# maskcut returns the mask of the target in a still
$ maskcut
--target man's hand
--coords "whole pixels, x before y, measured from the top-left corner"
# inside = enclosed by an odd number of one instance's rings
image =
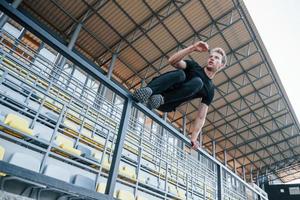
[[[191,140],[191,144],[193,149],[196,150],[197,150],[199,146],[199,142],[196,140]]]
[[[205,52],[209,50],[209,46],[206,42],[200,41],[197,42],[193,44],[194,51],[203,52]]]

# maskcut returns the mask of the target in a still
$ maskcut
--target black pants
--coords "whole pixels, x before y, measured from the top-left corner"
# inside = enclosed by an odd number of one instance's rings
[[[147,86],[151,88],[154,94],[161,94],[164,98],[164,104],[157,109],[165,112],[169,112],[174,111],[177,106],[186,101],[190,100],[194,97],[197,92],[201,90],[203,86],[203,82],[200,77],[195,77],[189,80],[187,80],[186,76],[183,70],[178,70],[174,71],[168,72],[157,77],[152,80]]]

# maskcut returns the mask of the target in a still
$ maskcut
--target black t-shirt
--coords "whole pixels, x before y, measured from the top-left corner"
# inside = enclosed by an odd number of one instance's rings
[[[195,95],[193,98],[202,98],[202,103],[207,104],[205,105],[210,105],[213,100],[214,96],[214,85],[211,79],[209,79],[204,70],[197,62],[190,60],[184,60],[186,63],[186,67],[184,70],[184,71],[186,75],[186,80],[189,80],[193,78],[194,77],[200,77],[204,84],[201,90],[197,93]]]

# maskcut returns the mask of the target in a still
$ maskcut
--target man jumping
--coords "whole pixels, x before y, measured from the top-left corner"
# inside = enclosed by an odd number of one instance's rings
[[[201,104],[199,105],[197,114],[192,131],[191,142],[193,148],[196,149],[200,146],[197,139],[200,132],[204,124],[208,108],[212,101],[214,96],[214,86],[212,80],[215,76],[226,64],[227,59],[224,50],[221,48],[215,48],[209,51],[209,45],[202,41],[200,41],[188,47],[177,52],[169,58],[169,63],[173,66],[178,69],[161,75],[155,78],[145,87],[138,89],[134,92],[133,96],[138,102],[147,103],[147,107],[151,109],[157,109],[164,112],[169,112],[174,111],[177,106],[184,102],[197,98],[201,98]],[[198,52],[209,52],[209,56],[207,62],[207,66],[202,67],[194,61],[190,60],[182,60],[185,56],[195,51]]]

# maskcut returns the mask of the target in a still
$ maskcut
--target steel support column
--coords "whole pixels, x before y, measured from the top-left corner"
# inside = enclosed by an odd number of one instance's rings
[[[183,120],[183,130],[182,131],[184,136],[186,136],[186,121],[187,123],[186,119],[186,115],[184,115]]]
[[[246,181],[246,170],[244,165],[242,166],[243,180]]]
[[[250,183],[253,183],[253,165],[251,163],[250,168]]]
[[[212,142],[212,154],[215,159],[216,157],[216,143],[214,139]]]
[[[52,73],[53,77],[54,80],[58,80],[61,73],[65,64],[67,59],[65,57],[61,56],[60,55],[60,59],[57,66],[55,67],[51,73]],[[76,28],[74,32],[71,37],[70,41],[67,47],[68,47],[68,49],[72,51],[72,49],[73,49],[80,32],[80,31],[82,27],[82,23],[79,23]]]
[[[118,175],[118,171],[121,158],[122,151],[124,142],[130,117],[131,111],[132,101],[131,99],[127,99],[127,101],[124,106],[119,127],[118,134],[116,141],[115,148],[112,159],[111,169],[110,169],[106,187],[105,194],[108,194],[109,196],[113,196],[114,191],[117,177]]]
[[[115,51],[112,56],[111,63],[110,61],[109,69],[107,75],[107,76],[110,80],[113,73],[113,68],[114,70],[116,60],[119,54],[120,48],[122,43],[120,43],[120,44]]]
[[[217,189],[218,187],[217,192],[217,198],[218,200],[222,200],[223,184],[223,178],[222,167],[219,165],[217,165]]]
[[[237,175],[237,162],[235,158],[234,161],[234,171]]]
[[[225,148],[224,153],[224,165],[227,166],[227,152]]]
[[[82,27],[82,23],[80,22],[76,27],[76,28],[73,34],[72,35],[71,39],[68,45],[68,47],[71,51],[72,50],[75,44],[80,32]]]

